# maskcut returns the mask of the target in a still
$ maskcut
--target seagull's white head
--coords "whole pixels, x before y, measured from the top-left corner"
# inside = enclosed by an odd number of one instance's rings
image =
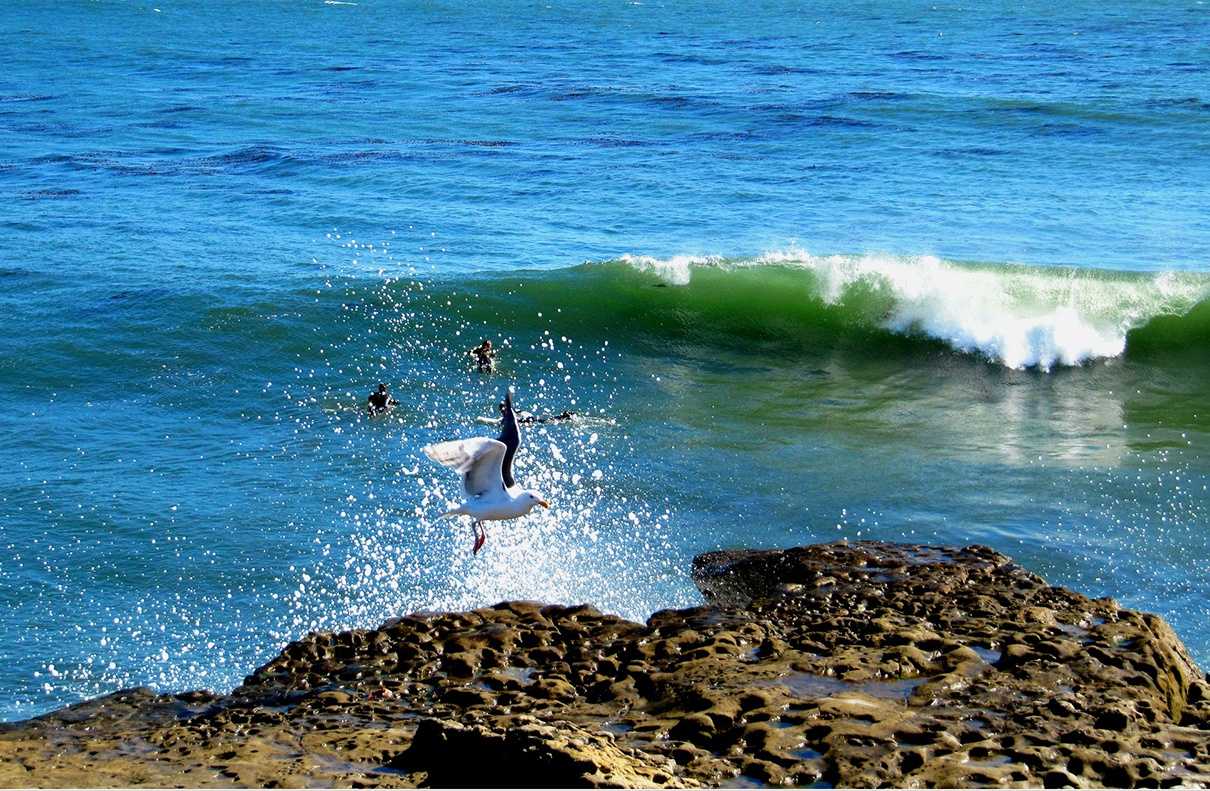
[[[544,508],[549,508],[550,504],[540,493],[535,490],[526,490],[520,496],[522,503],[525,508],[525,513],[529,512],[536,506],[540,506]]]

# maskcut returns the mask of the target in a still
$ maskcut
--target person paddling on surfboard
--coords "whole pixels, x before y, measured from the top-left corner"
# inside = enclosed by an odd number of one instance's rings
[[[399,402],[390,397],[387,386],[383,383],[379,383],[376,392],[371,393],[367,399],[367,410],[371,416],[383,414],[389,411],[393,407]]]
[[[559,414],[537,415],[529,413],[523,413],[516,416],[517,422],[521,424],[530,424],[572,420],[576,417],[576,413],[569,410],[565,410]],[[501,402],[498,407],[502,416],[502,420],[507,420],[506,410],[507,406],[505,402]]]
[[[550,423],[562,421],[574,421],[578,419],[579,413],[565,409],[562,413],[554,414],[537,415],[528,412],[512,413],[512,419],[519,424],[526,425]],[[506,402],[500,402],[499,407],[501,418],[483,417],[475,417],[476,422],[489,425],[501,424],[508,419]]]

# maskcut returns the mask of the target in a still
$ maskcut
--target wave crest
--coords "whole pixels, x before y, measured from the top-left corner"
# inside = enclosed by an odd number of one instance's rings
[[[834,313],[838,321],[879,328],[901,336],[923,336],[1015,369],[1072,366],[1124,354],[1130,333],[1161,317],[1182,317],[1210,295],[1210,278],[1203,274],[1166,272],[1157,274],[1117,273],[1099,270],[1040,268],[999,264],[993,266],[946,261],[932,256],[815,256],[800,250],[770,252],[751,259],[727,259],[710,256],[679,256],[668,258],[626,255],[617,262],[640,274],[657,277],[662,284],[690,290],[743,287],[740,279],[766,278],[769,288],[797,293],[804,303],[815,303]]]

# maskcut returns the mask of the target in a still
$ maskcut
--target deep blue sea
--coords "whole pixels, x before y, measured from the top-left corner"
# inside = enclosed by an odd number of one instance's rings
[[[307,630],[371,625],[414,610],[471,607],[509,598],[591,603],[632,618],[699,600],[687,573],[692,555],[709,549],[865,538],[994,546],[1054,582],[1162,614],[1210,667],[1210,11],[1206,0],[917,2],[396,1],[16,0],[0,7],[0,719],[22,718],[120,687],[227,689]],[[460,483],[419,451],[432,441],[493,432],[483,421],[510,385],[523,410],[579,412],[579,420],[529,429],[517,473],[553,500],[552,510],[496,527],[476,558],[468,525],[437,520]],[[365,418],[365,395],[381,380],[402,404],[386,419]],[[475,373],[465,351],[487,337],[501,349],[496,374]]]

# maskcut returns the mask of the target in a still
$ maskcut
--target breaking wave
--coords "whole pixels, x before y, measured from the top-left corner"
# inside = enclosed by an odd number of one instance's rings
[[[1210,337],[1210,275],[1199,273],[1136,273],[953,262],[929,256],[814,256],[798,250],[741,259],[686,256],[662,258],[634,255],[560,270],[496,276],[459,284],[456,290],[475,289],[477,298],[465,308],[501,317],[559,311],[563,325],[609,332],[691,337],[700,342],[738,342],[761,339],[814,345],[857,340],[872,346],[918,342],[938,344],[1014,369],[1076,366],[1129,353],[1188,347]]]

